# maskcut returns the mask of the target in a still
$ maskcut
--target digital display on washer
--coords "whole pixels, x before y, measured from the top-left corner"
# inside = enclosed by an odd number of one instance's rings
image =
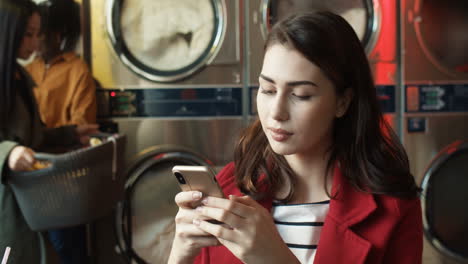
[[[362,0],[329,0],[325,1],[321,0],[269,0],[263,5],[264,26],[267,32],[276,22],[289,16],[290,15],[318,11],[329,11],[340,15],[346,19],[351,25],[362,42],[365,46],[369,43],[372,32],[374,28],[374,14],[372,1]]]
[[[213,60],[218,51],[225,32],[225,9],[224,2],[219,0],[125,0],[110,0],[108,13],[112,18],[108,30],[114,49],[122,62],[134,72],[149,80],[159,82],[172,82],[185,78]]]

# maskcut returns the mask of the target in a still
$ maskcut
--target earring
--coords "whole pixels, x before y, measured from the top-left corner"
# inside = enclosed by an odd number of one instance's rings
[[[60,46],[60,50],[63,51],[64,51],[66,44],[67,40],[65,37],[61,42]]]
[[[340,118],[345,114],[345,110],[344,112],[341,108],[336,114],[337,119],[338,118]]]

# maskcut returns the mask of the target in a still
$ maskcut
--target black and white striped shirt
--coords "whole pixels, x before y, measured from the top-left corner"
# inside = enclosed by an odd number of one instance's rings
[[[284,241],[295,255],[299,259],[301,263],[313,263],[320,235],[325,219],[329,209],[329,201],[323,201],[323,202],[299,204],[286,204],[273,203],[272,214],[279,233]]]

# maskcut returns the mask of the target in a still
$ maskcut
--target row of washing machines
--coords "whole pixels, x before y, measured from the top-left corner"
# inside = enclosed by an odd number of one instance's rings
[[[84,35],[85,56],[99,85],[98,96],[99,118],[108,129],[128,135],[126,196],[113,215],[99,221],[94,226],[93,249],[96,263],[156,263],[167,247],[162,241],[169,240],[167,230],[177,210],[172,199],[179,189],[169,170],[176,164],[206,165],[217,170],[231,160],[233,148],[238,134],[255,116],[254,96],[258,85],[257,78],[262,64],[263,44],[269,28],[280,19],[295,12],[327,10],[340,14],[350,22],[366,49],[373,70],[379,97],[386,118],[397,131],[409,155],[412,173],[424,188],[423,197],[425,235],[424,264],[468,262],[468,208],[461,201],[468,198],[468,147],[464,141],[468,136],[468,5],[465,0],[268,0],[83,0],[83,12],[88,29]]]

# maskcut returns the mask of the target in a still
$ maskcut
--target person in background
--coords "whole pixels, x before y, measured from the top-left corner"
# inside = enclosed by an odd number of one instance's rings
[[[74,124],[87,124],[96,122],[96,89],[93,77],[85,61],[74,52],[80,33],[80,6],[72,0],[50,0],[40,5],[43,12],[42,30],[44,34],[43,42],[40,46],[39,56],[25,67],[38,85],[34,89],[42,119],[48,128]]]
[[[85,61],[74,52],[80,35],[80,6],[72,0],[50,0],[41,5],[43,24],[42,31],[44,35],[40,48],[39,56],[30,64],[25,67],[33,78],[37,85],[34,89],[34,93],[39,106],[41,117],[47,127],[51,128],[66,125],[92,124],[96,122],[96,92],[94,80]],[[83,264],[88,262],[86,246],[86,225],[48,231],[49,238],[60,257],[62,264],[78,263]]]
[[[421,263],[423,238],[419,189],[410,173],[408,158],[399,140],[383,118],[377,98],[370,68],[364,49],[352,28],[342,17],[328,12],[316,12],[289,17],[273,26],[265,45],[265,53],[257,97],[258,120],[248,127],[235,149],[235,162],[228,164],[216,177],[227,198],[205,197],[198,191],[181,192],[174,197],[179,209],[175,219],[176,227],[169,263],[237,263],[258,264],[262,263],[371,264],[384,263],[415,264]],[[206,218],[220,221],[225,224],[215,224]]]
[[[26,30],[19,49],[17,56],[20,59],[26,60],[30,58],[32,54],[38,50],[40,42],[42,36],[41,31],[41,19],[39,9],[37,5],[33,2],[25,2],[25,8],[27,11],[27,15],[29,18],[26,26]]]
[[[34,49],[36,39],[34,33],[32,40],[30,33],[38,29],[40,22],[34,4],[29,0],[0,0],[0,178],[0,249],[2,253],[7,246],[11,248],[8,264],[39,263],[48,263],[49,259],[45,249],[45,241],[42,235],[29,229],[19,208],[11,188],[8,183],[10,177],[14,177],[12,173],[29,170],[35,163],[35,151],[41,151],[46,152],[57,146],[72,146],[78,144],[88,144],[90,134],[98,132],[97,125],[91,124],[77,126],[73,125],[50,129],[45,127],[41,121],[35,98],[32,91],[34,84],[27,72],[17,63],[17,57],[29,57]]]

